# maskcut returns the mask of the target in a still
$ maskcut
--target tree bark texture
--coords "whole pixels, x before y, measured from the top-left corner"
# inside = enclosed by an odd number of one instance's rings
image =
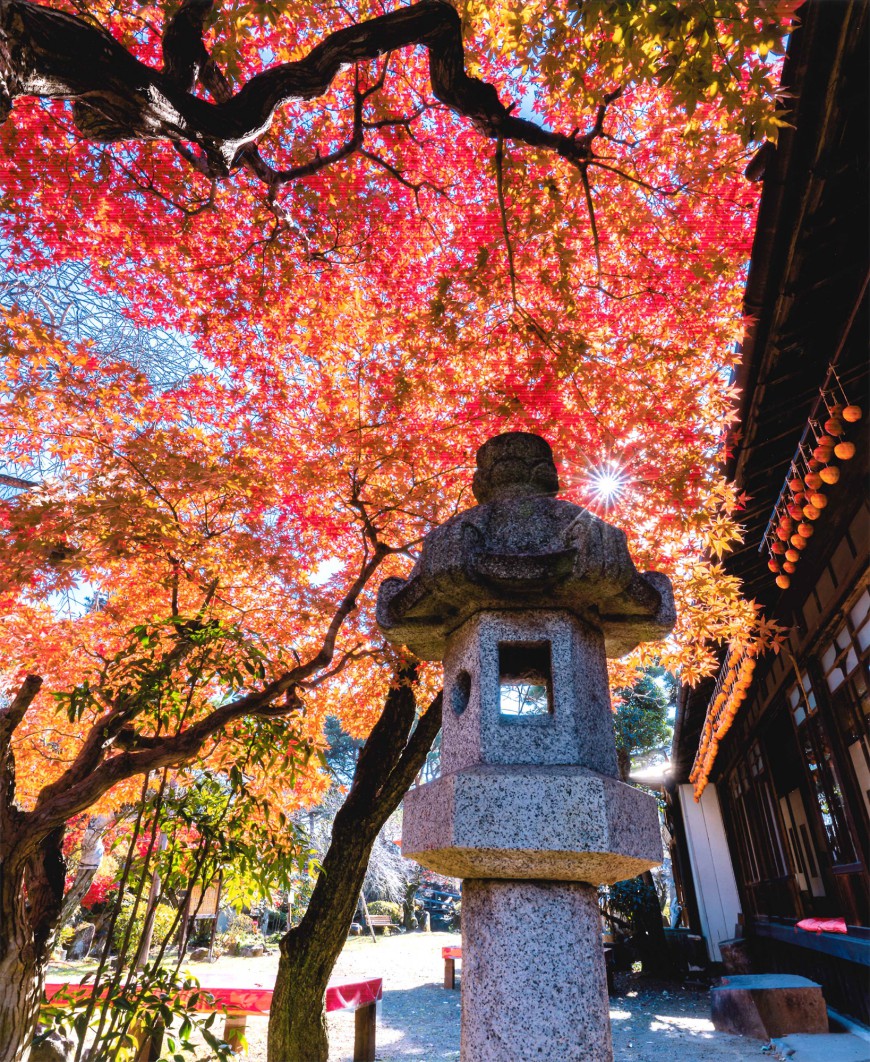
[[[281,942],[279,964],[269,1023],[268,1062],[327,1062],[328,1050],[325,1016],[325,993],[333,967],[344,945],[359,898],[371,850],[379,832],[418,773],[441,724],[441,694],[434,700],[412,731],[415,714],[414,697],[405,672],[401,684],[389,692],[383,713],[361,752],[351,791],[335,818],[330,846],[305,915],[299,925],[289,930]]]
[[[0,1062],[27,1062],[37,1022],[45,978],[45,972],[53,944],[63,898],[64,864],[61,847],[64,830],[58,829],[32,850],[15,846],[4,836],[0,849]]]
[[[41,678],[32,675],[27,677],[16,695],[0,712],[0,1062],[27,1062],[39,1012],[46,968],[60,916],[65,876],[65,865],[62,853],[64,826],[57,826],[38,840],[23,828],[25,816],[15,805],[15,761],[11,743],[12,734],[41,687]]]

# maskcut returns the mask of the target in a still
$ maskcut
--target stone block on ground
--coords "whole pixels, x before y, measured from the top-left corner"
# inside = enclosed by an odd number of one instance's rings
[[[715,1028],[720,1031],[766,1040],[794,1033],[826,1033],[828,1029],[827,1012],[821,986],[803,977],[785,974],[762,974],[758,975],[726,975],[720,985],[711,989],[711,1016]]]
[[[91,923],[82,923],[76,929],[73,937],[67,951],[67,960],[77,960],[86,958],[90,952],[95,932],[95,926]]]
[[[208,961],[209,955],[209,949],[205,947],[199,947],[191,950],[189,956],[189,960],[193,962],[201,962]]]
[[[857,1036],[840,1033],[827,1033],[823,1034],[794,1034],[773,1040],[778,1056],[787,1062],[870,1062],[870,1042]]]

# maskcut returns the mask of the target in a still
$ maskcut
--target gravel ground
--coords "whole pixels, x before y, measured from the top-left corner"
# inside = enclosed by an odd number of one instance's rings
[[[459,934],[433,933],[379,938],[376,945],[369,939],[350,940],[336,966],[334,981],[380,976],[384,982],[384,998],[378,1009],[377,1057],[380,1062],[455,1062],[459,1057],[460,993],[443,989],[442,946],[461,943]],[[616,1062],[761,1062],[766,1056],[759,1041],[715,1032],[709,1017],[709,992],[687,989],[676,983],[652,982],[634,974],[617,978],[618,995],[611,997],[611,1017]],[[216,985],[218,972],[225,983],[238,983],[241,968],[271,984],[276,958],[258,960],[222,960],[210,969],[197,965],[190,967],[205,980]],[[330,1062],[352,1062],[354,1017],[351,1012],[329,1014]],[[248,1024],[250,1049],[249,1062],[266,1062],[266,1019],[250,1018]]]
[[[459,1058],[460,992],[443,989],[442,946],[461,943],[458,933],[412,934],[378,938],[376,945],[369,937],[349,940],[336,965],[333,981],[382,977],[385,993],[378,1009],[377,1050],[378,1062],[456,1062]],[[618,975],[610,1012],[616,1062],[758,1062],[769,1057],[760,1041],[716,1032],[710,1020],[709,993],[670,982],[651,982],[638,975]],[[277,953],[257,959],[221,958],[216,964],[194,963],[186,966],[206,986],[270,987],[274,983]],[[330,1062],[352,1062],[354,1019],[352,1011],[329,1014]],[[266,1062],[266,1018],[248,1018],[249,1062]],[[83,964],[55,965],[53,975],[77,981]],[[515,1062],[525,1062],[519,1053]]]

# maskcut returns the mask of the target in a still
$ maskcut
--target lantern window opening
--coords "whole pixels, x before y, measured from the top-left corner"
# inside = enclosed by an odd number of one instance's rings
[[[499,710],[501,718],[520,719],[549,716],[553,714],[553,695],[551,645],[549,641],[523,642],[498,642],[499,672]]]
[[[459,671],[454,680],[451,692],[451,705],[456,715],[461,715],[465,710],[470,702],[472,687],[472,681],[469,672],[463,669]]]

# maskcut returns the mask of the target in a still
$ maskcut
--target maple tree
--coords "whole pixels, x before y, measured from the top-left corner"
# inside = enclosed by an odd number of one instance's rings
[[[796,5],[758,0],[591,0],[578,4],[424,0],[386,13],[378,4],[330,5],[313,0],[56,3],[0,0],[0,163],[4,189],[2,235],[23,277],[65,261],[86,263],[91,290],[121,301],[133,325],[169,329],[196,353],[196,370],[159,384],[90,341],[68,342],[27,304],[4,306],[3,443],[8,477],[34,483],[3,506],[3,646],[9,699],[0,716],[7,768],[16,757],[18,800],[3,813],[33,825],[15,867],[29,874],[30,938],[30,1021],[56,902],[59,832],[68,817],[101,802],[135,798],[136,776],[193,761],[226,770],[249,740],[264,754],[253,783],[266,801],[290,808],[318,793],[317,771],[303,766],[330,713],[363,737],[384,708],[399,732],[380,780],[362,778],[340,834],[363,860],[368,826],[390,805],[437,716],[437,700],[412,750],[413,697],[395,680],[409,665],[386,655],[373,623],[372,594],[381,575],[403,572],[423,533],[469,502],[469,471],[476,446],[501,429],[539,430],[555,447],[565,494],[625,527],[636,562],[673,578],[680,614],[674,638],[647,651],[691,682],[714,669],[716,644],[756,641],[760,617],[717,561],[737,538],[740,500],[721,476],[722,431],[735,417],[728,377],[741,333],[740,302],[758,192],[741,174],[760,141],[775,138],[776,47]],[[355,875],[335,895],[317,898],[307,932],[283,946],[270,1047],[274,1057],[323,1054],[322,1030],[303,1042],[299,1015],[311,1025]],[[65,615],[57,599],[89,586],[99,607]],[[296,789],[266,756],[270,744],[298,768]],[[420,702],[436,694],[436,671],[417,675]],[[641,656],[613,671],[622,686]],[[294,962],[301,990],[295,1001],[288,986]],[[40,923],[33,901],[48,895]],[[181,710],[177,690],[194,691]]]

